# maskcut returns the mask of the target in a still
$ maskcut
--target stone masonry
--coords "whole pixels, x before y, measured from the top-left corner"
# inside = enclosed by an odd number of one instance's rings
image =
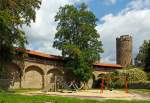
[[[120,38],[117,38],[116,41],[116,54],[117,58],[116,56],[117,64],[123,65],[121,66],[126,67],[128,67],[126,66],[132,65],[132,37],[128,35],[122,35],[124,36],[120,36]]]
[[[55,76],[59,76],[64,75],[64,70],[62,66],[58,65],[52,65],[40,63],[28,61],[29,60],[25,60],[24,62],[24,66],[20,67],[15,63],[11,63],[7,65],[7,68],[5,76],[2,76],[4,77],[0,79],[0,88],[10,88],[14,89],[19,88],[42,88],[46,87],[49,83],[53,83],[55,81],[53,81]]]
[[[9,89],[28,88],[36,88],[40,89],[49,87],[54,86],[54,84],[56,83],[55,79],[56,81],[55,77],[60,76],[64,78],[65,82],[68,82],[74,80],[74,76],[72,72],[69,68],[64,67],[64,65],[65,61],[61,58],[57,57],[59,56],[50,55],[38,52],[29,50],[26,50],[26,51],[28,55],[26,58],[20,60],[16,59],[11,63],[7,64],[4,72],[0,74],[0,89]],[[92,78],[89,80],[88,85],[90,87],[92,87],[93,83],[93,81],[97,80],[99,76],[99,74],[104,74],[113,70],[113,71],[118,68],[121,68],[121,66],[118,67],[118,65],[102,64],[97,63],[93,65],[93,69],[94,69]]]

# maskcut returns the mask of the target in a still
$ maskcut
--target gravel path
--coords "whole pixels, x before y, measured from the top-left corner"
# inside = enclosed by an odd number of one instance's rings
[[[74,97],[82,99],[92,99],[96,100],[109,99],[113,99],[128,100],[150,100],[150,94],[146,94],[130,93],[126,93],[123,91],[114,90],[112,91],[106,90],[102,93],[100,93],[100,90],[86,90],[86,91],[70,92],[48,92],[44,93],[40,91],[32,92],[28,92],[22,93],[20,94],[27,95],[39,95],[44,94],[52,96],[57,96],[70,97]]]

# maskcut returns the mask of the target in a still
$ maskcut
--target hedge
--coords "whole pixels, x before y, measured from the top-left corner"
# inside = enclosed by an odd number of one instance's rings
[[[114,72],[107,74],[104,76],[102,77],[113,77],[111,78],[116,77],[127,76],[128,78],[128,83],[131,85],[132,84],[136,84],[137,82],[144,83],[146,81],[147,81],[148,77],[147,79],[147,74],[142,70],[138,68],[131,68],[133,69],[128,69],[118,70]],[[125,84],[125,79],[112,79],[109,83],[112,88],[123,88]],[[147,83],[145,84],[141,84],[147,86]],[[146,87],[146,88],[150,88],[148,87],[150,86]],[[134,86],[130,86],[133,87],[134,87]]]
[[[150,82],[150,72],[148,73],[147,74],[148,79]]]

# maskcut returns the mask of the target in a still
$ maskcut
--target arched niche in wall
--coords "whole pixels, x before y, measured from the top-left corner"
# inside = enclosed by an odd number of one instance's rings
[[[23,88],[43,88],[44,86],[44,72],[40,67],[32,65],[33,66],[30,66],[25,69],[24,80]]]
[[[49,77],[47,79],[48,83],[54,83],[55,81],[56,76],[62,76],[63,77],[64,76],[64,72],[63,71],[56,68],[52,68],[54,69],[50,69],[47,73],[47,77]]]

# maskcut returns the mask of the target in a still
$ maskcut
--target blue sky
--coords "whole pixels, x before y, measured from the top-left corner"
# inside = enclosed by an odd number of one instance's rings
[[[116,14],[120,11],[126,7],[126,5],[131,1],[129,0],[114,0],[114,4],[111,0],[92,0],[89,2],[87,2],[87,4],[91,11],[93,11],[95,15],[99,18],[103,17],[103,16],[108,14],[111,13]]]
[[[53,42],[57,24],[54,20],[54,16],[55,16],[60,6],[64,6],[66,4],[76,5],[76,6],[83,2],[84,2],[88,5],[89,9],[90,10],[94,13],[99,20],[99,22],[97,22],[97,26],[96,28],[98,32],[100,35],[103,45],[104,52],[101,56],[101,62],[110,63],[116,63],[116,53],[115,55],[116,49],[115,45],[116,43],[116,38],[122,35],[126,35],[128,34],[132,36],[133,38],[133,58],[135,57],[138,52],[138,47],[142,44],[143,40],[150,40],[150,0],[42,0],[42,4],[40,9],[38,11],[37,9],[36,21],[35,23],[31,22],[31,27],[24,27],[29,45],[28,43],[27,48],[33,50],[37,50],[45,53],[57,55],[61,55],[61,51],[57,50],[56,49],[52,47]]]

